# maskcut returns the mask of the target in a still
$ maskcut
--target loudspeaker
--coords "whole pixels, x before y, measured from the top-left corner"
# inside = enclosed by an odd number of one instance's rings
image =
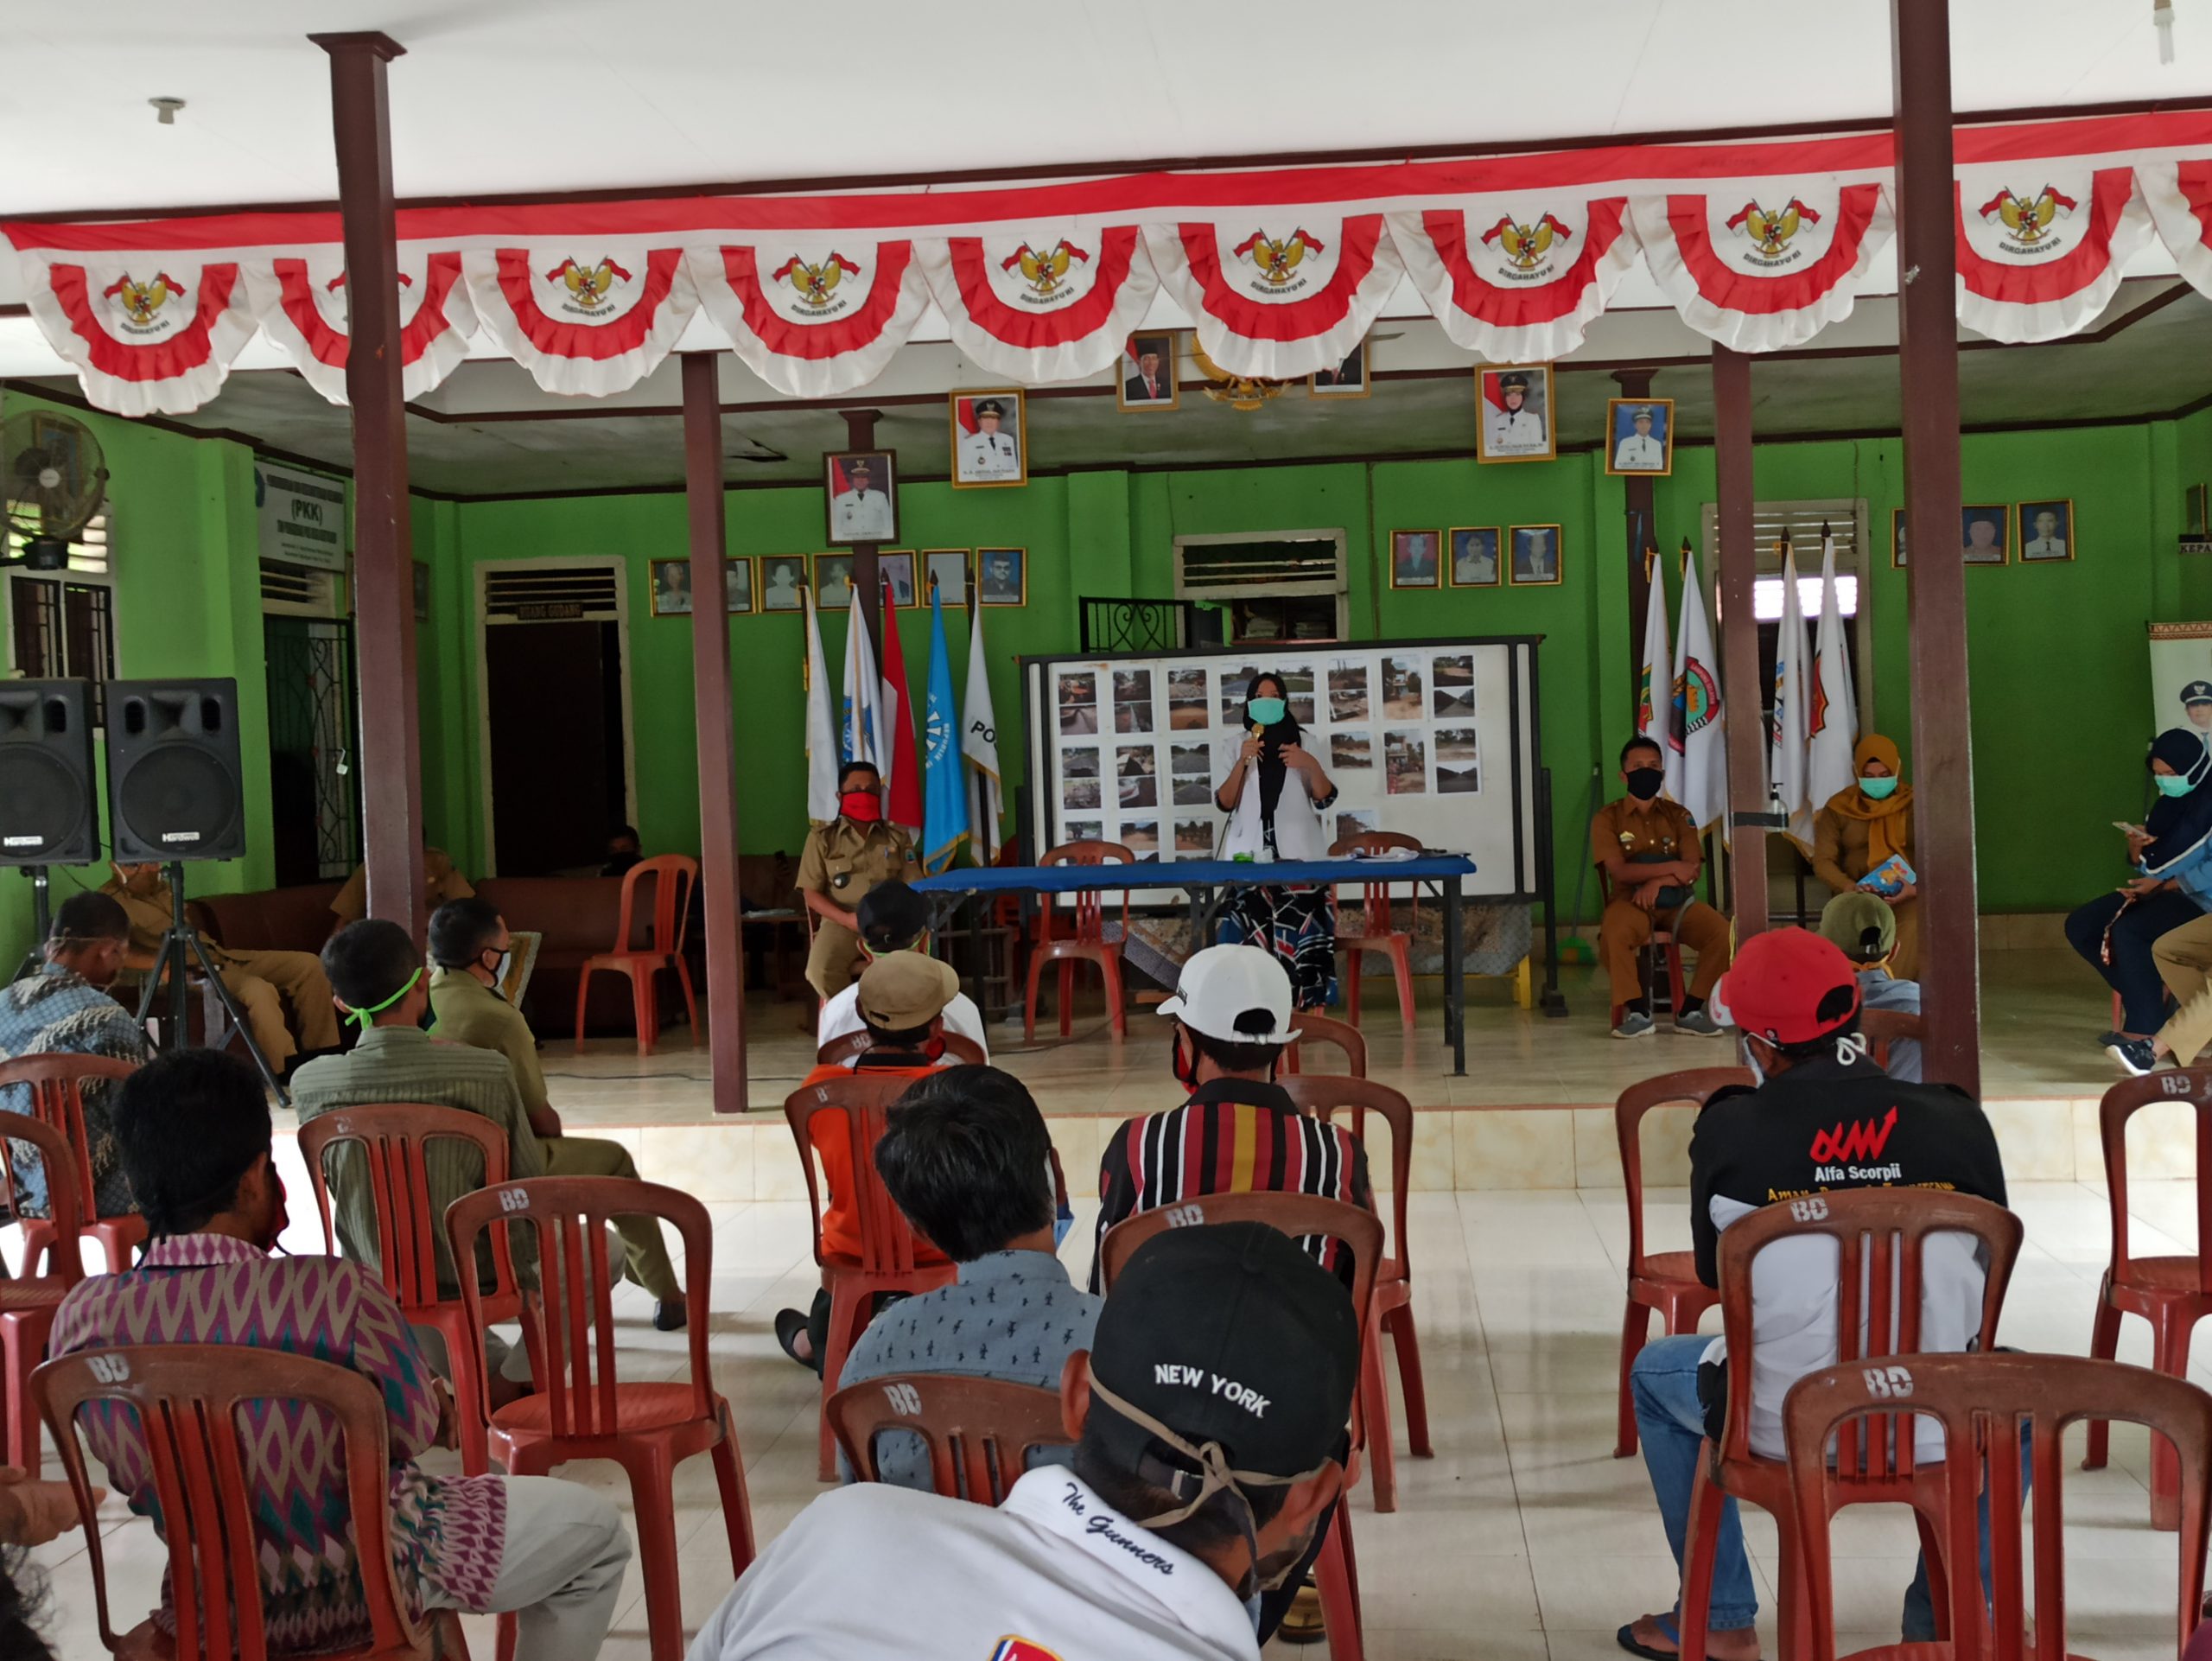
[[[111,857],[120,862],[221,860],[245,854],[235,679],[109,682],[107,688],[106,730]]]
[[[98,860],[97,799],[87,684],[85,680],[0,681],[0,866],[84,864]]]

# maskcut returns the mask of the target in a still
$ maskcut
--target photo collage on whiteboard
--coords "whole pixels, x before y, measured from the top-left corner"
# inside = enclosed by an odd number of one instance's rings
[[[1052,669],[1055,843],[1099,840],[1122,844],[1141,862],[1217,857],[1226,821],[1213,802],[1240,749],[1247,687],[1263,671],[1282,675],[1289,716],[1301,727],[1301,746],[1319,759],[1339,793],[1322,827],[1329,838],[1394,828],[1392,798],[1478,795],[1483,787],[1474,648],[1447,646],[1148,660],[1133,664],[1061,664]]]

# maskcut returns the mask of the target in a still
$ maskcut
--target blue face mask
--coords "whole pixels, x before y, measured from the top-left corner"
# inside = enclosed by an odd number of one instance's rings
[[[1287,714],[1287,704],[1284,699],[1278,697],[1260,697],[1249,700],[1248,709],[1251,720],[1263,726],[1272,726],[1282,721]]]
[[[2171,798],[2179,797],[2189,793],[2193,787],[2190,779],[2182,775],[2156,775],[2155,781],[2158,789],[2164,796]]]
[[[1893,776],[1862,777],[1857,780],[1862,793],[1870,799],[1878,800],[1886,799],[1894,793],[1899,781]]]

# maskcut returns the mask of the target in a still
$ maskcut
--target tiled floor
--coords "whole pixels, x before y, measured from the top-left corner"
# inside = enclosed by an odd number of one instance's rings
[[[1672,1600],[1674,1577],[1639,1461],[1611,1459],[1624,1219],[1617,1192],[1414,1194],[1410,1247],[1437,1457],[1400,1461],[1400,1510],[1376,1517],[1363,1490],[1355,1505],[1370,1656],[1537,1661],[1614,1656],[1613,1627]],[[717,1383],[734,1404],[759,1532],[772,1538],[815,1494],[816,1383],[776,1352],[770,1323],[777,1308],[803,1302],[813,1281],[799,1206],[767,1202],[717,1206],[711,1350]],[[2115,1428],[2112,1469],[2068,1475],[2072,1649],[2103,1658],[2171,1657],[2176,1537],[2148,1530],[2145,1437]],[[2001,1335],[2015,1346],[2077,1352],[2085,1348],[2107,1233],[2105,1197],[2090,1185],[2021,1184],[2013,1193],[2029,1235]],[[1904,1516],[1867,1512],[1840,1524],[1840,1621],[1848,1647],[1891,1639],[1914,1545]],[[685,1620],[695,1627],[729,1588],[729,1567],[709,1461],[695,1460],[678,1473]],[[48,1624],[66,1661],[98,1657],[85,1555],[56,1545],[35,1554],[53,1573]],[[111,1505],[105,1537],[122,1611],[136,1613],[152,1598],[160,1562],[149,1527]],[[2193,1186],[2160,1181],[2133,1187],[2145,1252],[2194,1249]],[[652,1333],[632,1292],[621,1366],[629,1377],[671,1377],[683,1367],[681,1338]],[[641,1661],[648,1651],[635,1567],[605,1656]],[[1653,1194],[1658,1248],[1687,1244],[1683,1193]],[[1764,1591],[1774,1584],[1775,1531],[1755,1511],[1746,1522]],[[585,1464],[566,1473],[621,1497],[615,1467]],[[1089,1217],[1082,1216],[1066,1249],[1071,1264],[1088,1266]],[[475,1621],[468,1637],[479,1658],[493,1653],[490,1623]],[[2123,1359],[2146,1358],[2141,1326],[2131,1322]],[[287,1244],[314,1251],[311,1224]]]

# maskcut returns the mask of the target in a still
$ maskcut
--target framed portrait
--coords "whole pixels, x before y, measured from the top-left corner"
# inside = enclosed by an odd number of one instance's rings
[[[887,550],[878,555],[879,579],[888,592],[893,603],[899,608],[908,608],[926,599],[925,595],[918,595],[915,585],[915,554],[911,550]]]
[[[820,553],[814,556],[814,580],[817,608],[823,613],[844,612],[849,606],[852,592],[851,580],[855,557],[849,554]]]
[[[1357,398],[1369,396],[1369,342],[1363,338],[1334,369],[1324,369],[1309,377],[1309,394],[1318,397]]]
[[[1515,585],[1548,585],[1560,583],[1560,528],[1558,525],[1518,525],[1511,528],[1510,582]]]
[[[1139,333],[1128,337],[1116,370],[1117,408],[1127,412],[1173,410],[1179,406],[1179,395],[1176,377],[1176,335],[1172,332]]]
[[[1608,474],[1665,476],[1672,474],[1672,399],[1610,399],[1608,406]]]
[[[1552,460],[1556,453],[1553,419],[1553,376],[1551,365],[1495,366],[1476,365],[1478,462],[1495,462]]]
[[[2017,507],[2021,539],[2020,557],[2022,563],[2064,562],[2075,557],[2071,499],[2020,502]]]
[[[949,395],[952,461],[951,484],[956,487],[995,487],[1020,486],[1027,482],[1026,398],[1019,388],[988,391],[954,391]]]
[[[689,615],[694,608],[690,567],[687,560],[654,560],[650,563],[652,589],[652,612],[653,616]]]
[[[803,610],[803,595],[808,582],[808,561],[804,555],[761,556],[759,561],[760,609],[763,613],[789,612],[796,613]]]
[[[1963,557],[1967,565],[2002,565],[2008,563],[2011,525],[2009,507],[2002,504],[1968,504],[1961,508],[1961,530]]]
[[[935,589],[946,607],[966,607],[969,602],[969,556],[967,549],[925,550],[923,556],[927,583]]]
[[[1496,587],[1501,583],[1500,531],[1498,527],[1453,527],[1448,531],[1450,554],[1449,586],[1459,588]]]
[[[429,621],[430,607],[431,570],[428,562],[417,560],[412,562],[412,596],[415,619],[419,622]]]
[[[747,557],[731,557],[725,559],[724,571],[727,613],[731,615],[751,614],[756,607],[753,559]]]
[[[1902,507],[1892,509],[1891,546],[1893,569],[1904,569],[1907,563],[1905,512]]]
[[[1433,589],[1441,586],[1439,555],[1442,535],[1436,530],[1395,530],[1391,535],[1390,587],[1395,588]]]
[[[976,589],[979,603],[983,606],[1025,606],[1027,602],[1027,571],[1025,548],[981,548],[976,550]]]
[[[835,452],[824,455],[828,540],[833,545],[887,542],[897,539],[895,454],[887,449],[861,452]]]

